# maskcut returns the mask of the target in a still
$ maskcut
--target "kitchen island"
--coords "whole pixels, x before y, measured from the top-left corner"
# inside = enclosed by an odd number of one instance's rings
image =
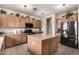
[[[28,39],[27,43],[28,41],[27,46],[29,52],[35,55],[49,55],[53,54],[57,51],[59,43],[58,38],[59,40],[59,36],[57,35],[43,34],[36,34],[32,35],[28,35],[28,37],[27,35]]]

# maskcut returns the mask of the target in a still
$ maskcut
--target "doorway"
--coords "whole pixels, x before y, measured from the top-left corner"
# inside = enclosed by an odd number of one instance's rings
[[[51,19],[53,18],[50,17],[46,19],[47,26],[46,30],[46,34],[48,34],[52,35],[52,28]]]

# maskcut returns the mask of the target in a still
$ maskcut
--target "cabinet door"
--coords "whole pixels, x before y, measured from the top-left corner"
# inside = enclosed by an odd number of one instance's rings
[[[32,24],[33,22],[33,27],[36,28],[37,26],[37,22],[36,24],[37,20],[33,20]]]
[[[10,27],[14,27],[14,16],[9,16],[8,23],[9,28]]]
[[[0,16],[2,17],[2,21],[3,21],[2,27],[8,27],[8,17],[9,16],[5,15]]]
[[[49,55],[49,40],[43,40],[42,43],[42,54],[45,55]]]
[[[25,23],[26,19],[22,18],[21,19],[21,25],[20,23],[21,27],[25,27]]]
[[[39,28],[39,20],[37,20],[36,24],[37,26],[35,27]]]
[[[5,39],[5,48],[8,48],[14,46],[14,39],[15,38],[6,36]]]
[[[29,23],[30,21],[30,19],[26,18],[26,19],[25,23]]]
[[[20,37],[22,38],[20,38],[22,43],[27,43],[27,39],[26,35],[21,35]]]
[[[21,44],[21,42],[20,35],[14,35],[14,44],[15,46]]]
[[[14,27],[14,17],[12,17],[9,15],[0,15],[0,20],[1,24],[0,22],[0,27]]]
[[[37,28],[41,28],[42,27],[42,23],[41,20],[37,20]]]
[[[14,19],[15,23],[15,27],[20,27],[20,18],[19,17],[15,17],[15,21]]]
[[[0,28],[3,27],[3,22],[1,14],[0,17]]]
[[[59,43],[58,41],[59,37],[57,36],[55,37],[48,40],[50,40],[49,45],[49,50],[50,54],[53,54],[57,51]]]
[[[42,22],[43,21],[39,20],[39,25],[38,23],[39,28],[42,28]]]
[[[29,20],[29,23],[33,23],[33,21],[31,17]]]

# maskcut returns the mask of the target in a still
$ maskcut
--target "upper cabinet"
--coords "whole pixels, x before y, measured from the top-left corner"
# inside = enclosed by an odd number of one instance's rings
[[[14,27],[15,25],[15,17],[13,16],[9,16],[8,21],[8,27]]]
[[[26,18],[26,22],[24,23],[30,23],[30,17],[28,15]]]
[[[41,28],[42,27],[42,23],[41,20],[37,20],[37,28]]]
[[[11,27],[9,28],[16,27],[25,27],[25,23],[32,23],[33,24],[33,28],[41,28],[42,27],[42,23],[41,20],[38,20],[34,18],[30,18],[29,16],[24,18],[14,16],[1,14],[0,17],[0,27],[8,28]]]
[[[33,20],[32,25],[33,23],[33,28],[36,28],[37,26],[36,22],[38,21],[34,19]]]
[[[14,28],[15,27],[22,27],[20,26],[21,18],[17,17],[15,17],[15,18],[14,22],[15,24]]]
[[[6,15],[2,14],[1,16],[0,14],[0,25],[1,23],[0,27],[4,27],[2,28],[7,27],[8,27],[8,19],[9,19],[8,15]]]
[[[3,27],[3,19],[2,21],[3,18],[1,14],[0,17],[0,27]]]
[[[20,25],[21,27],[25,27],[26,19],[25,18],[21,18],[20,21]]]

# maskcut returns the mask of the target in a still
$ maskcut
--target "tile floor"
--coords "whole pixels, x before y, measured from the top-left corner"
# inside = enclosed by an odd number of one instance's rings
[[[23,44],[18,46],[17,46],[9,48],[8,48],[4,50],[2,55],[31,55],[27,50],[27,44]],[[79,55],[79,49],[75,49],[64,46],[60,44],[58,50],[54,55]]]

